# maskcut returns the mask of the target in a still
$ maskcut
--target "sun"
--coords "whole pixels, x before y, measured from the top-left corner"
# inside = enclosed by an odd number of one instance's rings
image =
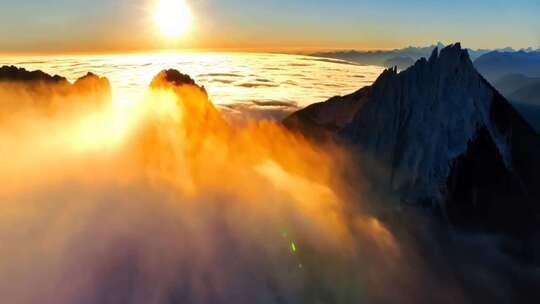
[[[155,24],[160,33],[169,39],[176,39],[182,36],[188,30],[190,19],[190,12],[184,0],[157,0],[153,16]]]

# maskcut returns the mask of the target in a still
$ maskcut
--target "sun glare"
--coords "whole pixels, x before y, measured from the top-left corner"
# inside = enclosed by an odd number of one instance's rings
[[[188,29],[190,18],[189,10],[184,0],[158,0],[155,7],[153,16],[156,27],[161,33],[169,39],[176,39],[182,36]]]

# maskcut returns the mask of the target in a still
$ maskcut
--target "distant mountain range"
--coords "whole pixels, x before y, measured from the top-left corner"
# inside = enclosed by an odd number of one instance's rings
[[[540,49],[529,48],[518,50],[509,47],[495,50],[481,49],[477,50],[467,49],[469,56],[474,62],[476,69],[498,90],[510,101],[513,102],[530,124],[540,133],[540,109]],[[340,51],[315,53],[310,55],[321,57],[341,59],[364,65],[377,65],[389,68],[395,66],[399,70],[403,70],[411,66],[421,58],[428,58],[434,48],[442,49],[446,46],[440,42],[435,45],[424,47],[407,47],[402,49],[371,51]]]
[[[439,42],[437,44],[425,47],[420,47],[410,46],[402,49],[386,50],[363,51],[355,50],[346,50],[326,52],[316,52],[309,55],[320,57],[340,59],[349,61],[364,65],[375,65],[389,67],[397,66],[399,70],[405,69],[421,58],[429,56],[434,48],[442,49],[446,46],[443,43]],[[475,50],[469,49],[469,55],[473,60],[483,55],[493,51],[489,49],[481,49]],[[497,51],[510,52],[515,52],[515,50],[511,48],[504,48]],[[527,51],[532,51],[532,49],[527,49]]]
[[[497,51],[488,53],[476,59],[474,63],[479,72],[494,85],[494,87],[513,103],[520,112],[535,128],[540,134],[540,51],[524,50],[516,52],[503,52]]]
[[[364,170],[382,193],[392,192],[397,194],[405,204],[419,204],[433,206],[440,209],[454,224],[466,227],[479,227],[510,232],[530,231],[531,227],[538,227],[540,215],[540,137],[505,98],[477,72],[466,50],[457,44],[443,48],[439,54],[437,47],[428,59],[421,58],[411,67],[399,73],[395,68],[386,69],[371,87],[366,87],[348,96],[332,98],[326,102],[312,105],[289,116],[283,123],[289,127],[300,131],[309,136],[321,139],[321,134],[350,144],[363,164]]]
[[[530,51],[521,50],[516,52],[500,51],[496,51],[490,52],[481,56],[474,61],[474,65],[483,76],[492,83],[495,83],[509,74],[521,74],[528,77],[540,77],[540,50]]]
[[[479,72],[487,79],[502,93],[513,101],[523,103],[540,105],[540,51],[527,52],[523,51],[517,52],[492,52],[479,57],[474,63]]]

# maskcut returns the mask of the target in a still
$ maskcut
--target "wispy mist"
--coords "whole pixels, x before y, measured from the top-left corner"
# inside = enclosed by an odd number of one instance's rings
[[[91,90],[76,98],[54,93],[55,109],[43,111],[40,96],[30,94],[24,98],[29,110],[10,112],[11,108],[2,107],[0,139],[0,182],[0,296],[7,303],[356,303],[364,301],[378,303],[416,303],[421,302],[454,303],[466,301],[471,292],[463,288],[462,268],[453,276],[450,262],[464,265],[454,252],[424,234],[431,225],[419,217],[384,220],[368,212],[368,196],[363,193],[362,178],[350,183],[351,165],[347,151],[333,144],[314,144],[271,121],[253,121],[232,129],[208,100],[207,92],[194,84],[175,83],[162,73],[156,77],[143,100],[122,106],[103,100]],[[490,279],[501,283],[499,274],[485,274],[479,270],[473,282]],[[468,242],[453,238],[447,242],[466,249]],[[2,92],[1,104],[13,101],[13,96]],[[442,258],[430,260],[431,251],[441,254]],[[27,84],[17,88],[24,92],[32,89]],[[507,263],[503,258],[497,257],[489,260]],[[512,291],[500,290],[506,296]]]

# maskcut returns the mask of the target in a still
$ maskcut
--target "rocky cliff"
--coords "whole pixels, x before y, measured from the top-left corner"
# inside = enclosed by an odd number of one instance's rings
[[[373,176],[382,188],[400,195],[403,201],[413,203],[426,202],[440,207],[453,222],[469,226],[487,227],[491,229],[520,230],[538,219],[540,196],[540,138],[505,98],[496,91],[475,69],[466,50],[462,49],[460,44],[454,44],[439,51],[435,49],[429,59],[421,58],[410,68],[400,73],[393,69],[385,70],[372,86],[362,90],[362,98],[357,98],[353,95],[334,98],[325,103],[311,106],[294,114],[285,120],[286,125],[304,126],[315,124],[352,145],[356,153],[376,164],[373,168],[378,168]],[[353,113],[353,118],[340,127],[328,128],[323,122],[340,121],[340,117]],[[338,112],[328,111],[329,108],[341,108]]]

